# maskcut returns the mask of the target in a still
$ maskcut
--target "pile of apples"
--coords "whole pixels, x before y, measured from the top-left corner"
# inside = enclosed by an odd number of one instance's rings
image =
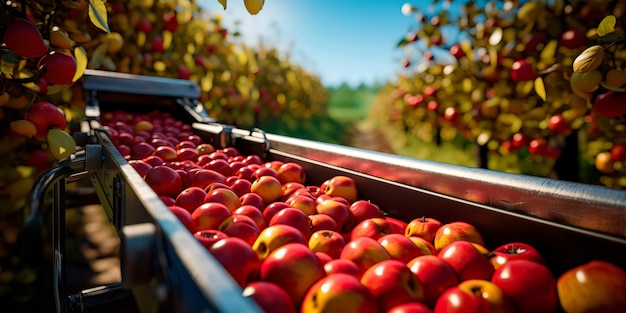
[[[526,243],[514,241],[489,251],[478,229],[462,221],[443,223],[433,218],[419,217],[407,222],[387,216],[376,204],[360,198],[356,181],[346,176],[330,177],[320,185],[308,185],[303,166],[293,162],[265,161],[258,155],[242,155],[233,146],[217,150],[192,132],[191,127],[160,111],[134,115],[117,111],[102,114],[102,123],[119,151],[161,198],[183,224],[242,288],[242,296],[253,298],[265,312],[406,312],[617,312],[626,305],[626,272],[616,265],[598,259],[581,265],[555,277],[538,251]]]

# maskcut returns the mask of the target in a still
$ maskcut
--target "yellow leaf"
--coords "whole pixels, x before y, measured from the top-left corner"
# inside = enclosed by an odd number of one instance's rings
[[[535,91],[540,98],[544,101],[546,101],[547,98],[545,86],[542,78],[541,77],[537,77],[535,80],[534,85]]]
[[[74,55],[76,62],[77,67],[76,70],[74,77],[72,81],[74,82],[81,78],[84,73],[84,72],[87,67],[88,60],[87,59],[87,54],[85,50],[82,46],[77,46],[74,50]]]
[[[601,37],[605,36],[615,31],[616,20],[615,16],[611,15],[607,15],[601,22],[598,27],[597,32],[598,36]]]
[[[104,0],[89,0],[89,17],[91,21],[95,26],[108,33],[110,33],[110,30],[108,26],[107,17],[107,10],[105,5]]]
[[[222,4],[222,5],[225,10],[227,6],[226,0],[218,0],[219,3]]]

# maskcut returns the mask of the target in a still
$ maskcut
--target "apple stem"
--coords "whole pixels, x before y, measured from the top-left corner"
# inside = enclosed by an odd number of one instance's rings
[[[425,221],[426,217],[424,216],[422,216],[421,221],[423,223],[427,222]]]

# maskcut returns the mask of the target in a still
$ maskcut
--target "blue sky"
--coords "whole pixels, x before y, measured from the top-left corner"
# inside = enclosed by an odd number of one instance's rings
[[[319,76],[324,84],[335,86],[344,82],[354,86],[360,83],[383,82],[394,77],[401,68],[400,62],[404,55],[402,51],[395,47],[397,43],[410,28],[415,26],[414,15],[406,16],[401,13],[401,6],[408,0],[266,0],[263,10],[257,15],[248,15],[242,0],[229,0],[225,11],[217,0],[197,0],[201,6],[212,13],[221,15],[225,26],[233,30],[237,29],[241,32],[243,41],[251,45],[256,45],[261,41],[270,46],[277,48],[290,56],[292,62]],[[427,1],[413,1],[421,4]]]

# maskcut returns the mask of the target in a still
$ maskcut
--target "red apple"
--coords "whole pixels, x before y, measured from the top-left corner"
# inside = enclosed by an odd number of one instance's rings
[[[593,260],[589,262],[575,267],[560,275],[557,281],[557,290],[561,306],[567,313],[590,312],[618,312],[623,311],[626,306],[626,272],[615,264],[600,260]]]
[[[149,170],[146,174],[144,178],[147,184],[155,191],[157,195],[161,196],[165,196],[176,197],[181,192],[183,187],[183,183],[181,178],[179,174],[174,170],[168,167],[164,166],[156,166]]]
[[[222,222],[231,215],[230,210],[223,204],[215,202],[210,203],[205,203],[196,208],[192,214],[192,218],[197,230],[214,229],[218,229]]]
[[[427,241],[423,238],[414,236],[410,236],[406,238],[408,238],[419,248],[421,252],[425,255],[429,254],[436,255],[438,254],[433,244]]]
[[[225,188],[219,188],[214,190],[207,193],[203,201],[207,203],[211,202],[222,203],[232,212],[241,206],[241,202],[240,202],[239,197],[235,192],[229,189]]]
[[[243,290],[242,295],[253,299],[260,308],[266,312],[285,313],[296,313],[295,306],[293,302],[285,290],[276,284],[270,282],[260,281],[254,281],[247,284]]]
[[[281,210],[285,208],[290,208],[292,207],[283,202],[277,201],[278,202],[273,202],[269,204],[262,210],[264,218],[268,225],[274,215]]]
[[[291,182],[295,182],[303,185],[306,179],[306,174],[304,168],[300,164],[292,162],[286,162],[281,165],[276,171],[277,171],[278,178],[281,183],[284,184]]]
[[[374,313],[379,312],[376,300],[369,290],[355,277],[351,275],[343,273],[336,273],[324,277],[317,281],[307,292],[302,302],[300,313],[330,312],[357,313]]]
[[[321,265],[323,266],[330,261],[334,259],[329,256],[329,255],[323,252],[314,252],[315,255],[318,259]]]
[[[361,283],[366,286],[375,297],[381,311],[386,311],[397,305],[415,301],[424,301],[424,290],[422,285],[417,278],[404,263],[397,260],[384,260],[368,268],[363,274],[361,278]]]
[[[314,214],[308,216],[309,220],[309,227],[312,233],[322,230],[328,230],[337,232],[341,232],[340,231],[339,227],[333,218],[325,214]]]
[[[142,178],[146,176],[145,175],[153,166],[141,160],[131,160],[128,162]]]
[[[303,184],[295,182],[287,182],[289,183],[282,184],[282,198],[287,199],[291,194],[300,189],[306,189],[306,188]]]
[[[24,119],[30,121],[35,125],[37,132],[35,136],[36,139],[46,139],[49,128],[56,127],[64,131],[66,127],[66,120],[63,111],[52,103],[44,101],[40,101],[32,104],[32,105],[26,113]]]
[[[384,248],[380,244],[377,240],[369,237],[359,237],[352,240],[346,244],[340,254],[340,258],[349,260],[355,263],[359,268],[361,274],[373,265],[381,261],[391,259],[391,258]]]
[[[307,244],[306,240],[302,235],[300,231],[291,226],[282,224],[269,226],[261,231],[256,240],[252,246],[254,251],[257,253],[260,260],[265,260],[270,253],[282,246],[288,243],[299,243],[303,245]]]
[[[317,214],[318,213],[316,209],[316,203],[314,199],[308,196],[295,194],[290,195],[285,201],[287,204],[302,211],[307,215]],[[304,190],[306,189],[301,189]]]
[[[407,264],[407,266],[414,274],[422,284],[424,288],[424,303],[430,307],[433,307],[440,295],[448,288],[455,286],[459,283],[457,276],[453,268],[446,262],[434,255],[423,255],[410,260]]]
[[[225,219],[220,225],[218,229],[230,237],[235,237],[239,238],[243,240],[251,246],[252,246],[260,233],[260,230],[253,219],[245,215],[233,214]]]
[[[425,305],[419,302],[409,302],[407,303],[401,304],[393,307],[387,310],[385,313],[432,313],[432,311]]]
[[[534,69],[534,65],[526,60],[522,59],[523,60],[518,60],[513,63],[510,74],[512,79],[516,82],[526,81],[535,79],[537,75]]]
[[[511,301],[497,285],[485,280],[469,280],[460,283],[458,286],[451,287],[441,294],[434,307],[434,313],[459,313],[472,312],[481,313],[479,312],[489,313],[493,312],[502,313],[515,313],[516,310]]]
[[[453,222],[446,224],[442,225],[437,231],[435,235],[434,242],[435,248],[439,251],[452,242],[460,240],[473,242],[485,247],[485,243],[482,236],[474,226],[470,224],[463,222]]]
[[[242,205],[233,212],[233,214],[245,215],[246,216],[250,217],[255,223],[260,230],[262,230],[267,226],[263,217],[263,215],[260,209],[252,205]]]
[[[350,212],[349,206],[341,202],[332,199],[328,199],[318,203],[316,207],[316,211],[321,214],[325,214],[331,216],[336,222],[339,228],[343,233],[350,232],[355,226],[355,221],[351,211]]]
[[[419,248],[412,240],[405,236],[400,234],[388,234],[379,238],[378,242],[383,246],[393,260],[394,259],[406,263],[414,258],[424,254]]]
[[[169,208],[184,226],[192,233],[196,232],[196,226],[189,211],[181,207],[173,205],[167,207],[169,207]]]
[[[357,200],[351,204],[349,208],[353,215],[355,219],[355,225],[366,219],[371,218],[384,218],[385,216],[378,206],[370,201],[364,200]]]
[[[165,162],[169,162],[174,161],[178,159],[178,155],[176,151],[173,147],[169,146],[158,146],[153,153],[153,155],[159,157]]]
[[[194,237],[208,250],[212,245],[221,239],[226,238],[229,236],[219,230],[215,230],[211,229],[212,230],[202,230],[194,233]]]
[[[357,200],[358,192],[357,185],[355,180],[349,177],[345,176],[334,176],[324,182],[321,186],[322,191],[326,194],[330,196],[337,196],[342,197],[351,203]]]
[[[150,156],[154,153],[155,149],[154,147],[153,147],[149,144],[145,142],[137,142],[139,143],[134,143],[131,145],[131,149],[130,154],[132,159],[144,159]]]
[[[270,176],[262,176],[257,179],[252,183],[251,188],[251,192],[254,192],[260,195],[263,199],[265,203],[271,203],[275,201],[281,197],[282,193],[282,186],[280,182],[276,177]]]
[[[454,241],[439,251],[438,256],[440,258],[446,262],[453,268],[461,282],[470,279],[476,279],[489,280],[494,271],[494,268],[485,255],[488,253],[485,248],[469,241]]]
[[[269,226],[280,224],[284,224],[292,226],[300,231],[305,239],[309,240],[308,239],[311,235],[311,231],[309,227],[309,219],[305,213],[295,208],[289,207],[283,209],[279,211],[273,216],[268,224]]]
[[[324,265],[324,269],[327,275],[335,273],[343,273],[352,275],[356,277],[360,277],[361,272],[358,266],[352,261],[345,259],[334,259],[325,264]]]
[[[405,230],[408,225],[409,224],[399,219],[391,217],[386,217],[387,221],[389,221],[392,225],[394,228],[394,233],[403,234],[405,234]]]
[[[226,177],[219,173],[211,170],[203,169],[199,169],[201,170],[196,170],[190,173],[191,178],[191,182],[190,186],[198,187],[204,189],[209,185],[216,182],[225,183]]]
[[[262,262],[260,276],[261,280],[267,281],[275,283],[284,289],[289,295],[293,303],[297,304],[301,303],[308,289],[316,282],[325,276],[324,269],[315,255],[307,246],[299,243],[288,243],[275,250]]]
[[[368,237],[377,240],[384,235],[395,233],[395,229],[393,225],[385,218],[371,218],[364,220],[355,226],[351,232],[351,238],[354,239],[360,237]]]
[[[261,264],[256,253],[252,249],[246,242],[239,238],[233,237],[228,237],[215,242],[209,249],[209,251],[213,256],[224,268],[242,288],[248,283],[258,276],[259,271]]]
[[[527,260],[514,260],[506,263],[498,268],[492,275],[491,282],[500,287],[505,294],[513,301],[519,313],[541,313],[556,312],[559,304],[556,281],[553,275],[548,268],[539,263]]]
[[[513,243],[508,243],[500,246],[493,250],[490,257],[490,260],[495,269],[499,268],[499,267],[507,262],[512,260],[523,259],[533,261],[542,264],[547,265],[543,259],[536,249],[526,243],[516,242]]]
[[[271,176],[278,179],[278,175],[277,171],[272,168],[268,167],[260,166],[256,166],[254,171],[252,175],[252,178],[256,180],[263,176]]]
[[[232,181],[232,182],[228,184],[231,189],[240,197],[247,193],[251,193],[251,187],[252,183],[249,181],[244,179],[236,178]],[[232,176],[230,177],[234,177],[236,176]]]
[[[439,220],[432,218],[428,218],[424,216],[423,217],[412,219],[408,224],[405,230],[405,236],[415,236],[423,238],[429,242],[434,242],[435,235],[437,231],[443,224]]]
[[[250,192],[240,196],[240,201],[242,206],[245,205],[251,205],[257,208],[258,208],[262,213],[265,208],[265,204],[263,200],[259,195],[255,193]]]
[[[205,202],[204,199],[207,193],[202,189],[198,187],[189,187],[180,192],[176,198],[176,205],[180,207],[184,208],[191,213],[199,206]]]
[[[339,233],[334,231],[326,230],[319,230],[321,231],[314,232],[309,239],[308,243],[308,247],[314,252],[323,252],[329,255],[331,258],[336,259],[340,257],[341,251],[345,245],[344,237]]]

